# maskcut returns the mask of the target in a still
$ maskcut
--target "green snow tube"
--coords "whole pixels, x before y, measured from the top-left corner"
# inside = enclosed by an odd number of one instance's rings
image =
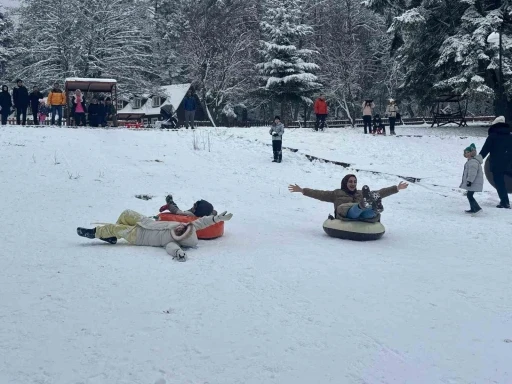
[[[327,219],[323,224],[323,228],[326,234],[332,237],[349,240],[358,241],[368,241],[380,239],[385,234],[385,228],[380,222],[370,223],[361,221],[351,220]]]

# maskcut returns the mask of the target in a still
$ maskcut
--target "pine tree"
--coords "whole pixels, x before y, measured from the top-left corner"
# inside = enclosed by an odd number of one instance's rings
[[[267,0],[266,9],[260,25],[262,32],[261,50],[263,61],[257,65],[263,80],[265,93],[281,104],[281,115],[285,121],[290,118],[288,104],[296,104],[305,102],[311,105],[312,101],[309,96],[320,87],[317,76],[313,72],[319,69],[318,65],[309,61],[310,57],[316,52],[299,47],[304,38],[312,34],[312,28],[302,22],[301,13],[301,5],[299,0]]]
[[[14,40],[13,37],[13,27],[12,23],[6,15],[0,13],[0,78],[4,78],[5,76],[7,66],[11,60],[13,55],[12,49]]]

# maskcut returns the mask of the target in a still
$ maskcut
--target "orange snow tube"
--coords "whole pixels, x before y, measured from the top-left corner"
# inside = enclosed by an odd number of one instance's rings
[[[221,221],[203,229],[197,231],[197,235],[198,239],[205,239],[203,240],[214,239],[223,236],[224,232],[224,221]],[[173,221],[186,223],[194,221],[199,218],[193,216],[189,216],[177,215],[169,213],[160,213],[158,218],[162,221]]]

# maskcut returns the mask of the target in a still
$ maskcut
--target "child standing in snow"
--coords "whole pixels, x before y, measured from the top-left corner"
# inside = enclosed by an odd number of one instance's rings
[[[476,214],[482,210],[478,203],[476,201],[474,197],[474,192],[482,192],[483,188],[483,175],[482,166],[483,160],[482,156],[476,154],[476,147],[473,143],[464,150],[464,156],[467,160],[464,167],[462,181],[460,188],[467,190],[467,196],[470,206],[470,210],[466,210],[465,212],[471,214]]]
[[[282,159],[282,137],[284,133],[284,125],[281,121],[279,116],[275,116],[274,122],[271,126],[269,133],[272,137],[272,142],[274,159],[273,162],[281,163]]]
[[[46,104],[42,99],[39,104],[38,112],[39,122],[40,125],[44,125],[47,117],[50,111]]]

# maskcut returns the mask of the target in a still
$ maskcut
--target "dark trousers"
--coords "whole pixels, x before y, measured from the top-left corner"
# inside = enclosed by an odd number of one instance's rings
[[[507,189],[505,182],[505,172],[493,172],[493,177],[497,192],[500,198],[500,204],[503,205],[510,205]]]
[[[86,117],[85,113],[75,113],[74,116],[75,125],[78,126],[82,125],[85,126],[87,125],[86,121]]]
[[[273,140],[272,143],[274,159],[274,161],[281,161],[282,159],[282,140]]]
[[[16,120],[18,125],[20,125],[21,122],[23,124],[21,125],[26,125],[26,118],[27,110],[27,106],[23,106],[21,107],[17,107],[16,110]],[[22,116],[22,119],[19,118]]]
[[[0,110],[1,118],[1,123],[2,125],[6,125],[9,114],[10,111],[8,110],[4,112],[4,110],[2,110],[1,112]]]
[[[474,191],[468,191],[467,194],[467,198],[469,202],[470,206],[470,209],[475,212],[481,209],[474,197]]]
[[[382,130],[383,134],[386,134],[385,125],[382,124],[378,126],[376,125],[373,126],[373,133],[377,133],[377,132],[379,129]]]
[[[396,117],[389,117],[390,133],[395,133],[395,129]]]
[[[62,123],[62,116],[63,106],[61,105],[52,105],[51,108],[51,113],[52,115],[51,120],[51,124],[54,125],[55,125],[55,117],[57,113],[58,115],[58,125],[60,126]]]
[[[38,125],[38,106],[33,106],[31,107],[33,119],[33,125]]]
[[[364,133],[367,134],[369,129],[370,133],[371,133],[372,129],[372,116],[366,115],[364,115],[363,118],[364,129]]]
[[[325,125],[325,121],[327,116],[326,114],[317,114],[316,117],[315,129],[317,132],[320,127],[323,131]]]

